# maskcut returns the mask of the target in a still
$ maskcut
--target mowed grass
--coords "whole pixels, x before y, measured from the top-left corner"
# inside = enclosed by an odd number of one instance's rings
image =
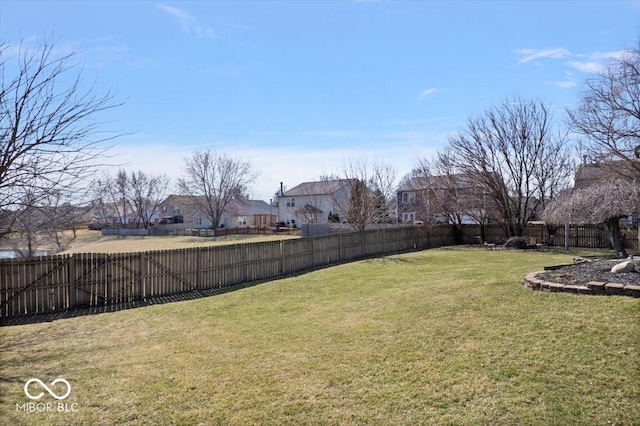
[[[632,425],[640,423],[640,300],[622,297],[594,297],[535,292],[522,288],[523,276],[546,265],[571,262],[571,254],[443,248],[345,264],[213,297],[44,323],[0,328],[0,423],[39,425],[98,424],[257,425]],[[76,412],[24,413],[15,407],[28,401],[22,388],[32,376],[48,383],[61,376],[73,386],[66,405],[75,404]],[[58,403],[46,393],[41,402]],[[31,393],[40,392],[35,383]]]
[[[122,253],[159,250],[170,250],[244,243],[272,241],[277,241],[285,239],[300,238],[299,236],[282,234],[231,235],[219,237],[177,236],[131,236],[123,237],[102,235],[100,231],[81,230],[76,233],[76,237],[62,253]]]

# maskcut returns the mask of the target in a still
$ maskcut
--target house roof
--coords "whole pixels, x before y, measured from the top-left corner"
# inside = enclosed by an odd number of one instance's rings
[[[195,197],[187,195],[182,195],[172,194],[168,196],[167,197],[167,198],[160,203],[163,204],[172,204],[184,206],[187,205],[191,205],[194,203],[194,199]]]
[[[268,203],[262,200],[237,200],[233,199],[225,208],[225,213],[232,215],[244,215],[249,216],[259,214],[270,214],[271,210]],[[186,195],[181,195],[171,194],[161,204],[177,205],[183,207],[199,208],[195,202],[194,197]]]
[[[309,182],[305,182],[298,185],[291,189],[286,191],[283,195],[289,197],[316,195],[326,195],[334,193],[346,185],[348,185],[350,181],[349,179],[342,179],[338,180],[319,181]]]
[[[584,188],[592,185],[598,181],[602,180],[621,179],[632,179],[632,176],[637,175],[640,170],[640,165],[634,170],[635,165],[629,163],[621,160],[609,161],[601,163],[580,164],[574,176],[574,188]]]
[[[416,191],[431,188],[444,188],[452,186],[447,180],[452,179],[457,185],[465,187],[472,187],[479,186],[466,174],[455,174],[453,175],[423,176],[416,177],[408,179],[408,180],[396,190],[400,192],[405,191]]]
[[[595,164],[581,164],[578,168],[575,174],[574,179],[574,187],[578,188],[590,186],[592,184],[596,181],[603,178],[605,174],[605,170],[602,169],[599,165]]]
[[[248,216],[255,215],[266,215],[270,214],[272,209],[270,208],[269,204],[264,201],[260,200],[232,200],[227,206],[225,210],[234,215],[244,215]]]

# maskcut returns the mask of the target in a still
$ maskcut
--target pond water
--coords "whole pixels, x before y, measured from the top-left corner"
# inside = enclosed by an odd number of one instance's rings
[[[0,259],[8,259],[15,258],[19,257],[17,253],[17,252],[9,250],[0,250]],[[40,252],[36,252],[35,256],[46,256],[48,253],[44,251]]]
[[[0,249],[0,259],[12,258],[16,257],[16,253],[13,251],[1,251]]]

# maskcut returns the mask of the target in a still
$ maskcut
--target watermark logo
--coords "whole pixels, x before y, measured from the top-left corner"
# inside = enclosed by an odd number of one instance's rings
[[[64,383],[66,386],[66,392],[62,395],[57,394],[43,382],[39,379],[33,378],[26,382],[24,387],[24,391],[27,397],[32,400],[39,400],[44,396],[44,392],[41,392],[37,395],[32,395],[29,391],[29,386],[33,383],[37,383],[53,397],[58,400],[62,400],[67,398],[71,392],[71,386],[68,381],[63,378],[59,378],[51,382],[50,386],[54,386],[58,383]]]
[[[31,401],[40,401],[45,395],[45,391],[52,397],[59,401],[66,399],[71,393],[71,385],[66,379],[62,378],[55,379],[48,385],[38,378],[31,378],[24,384],[24,393]],[[16,403],[16,411],[21,411],[26,413],[43,412],[78,412],[78,403],[73,403],[59,402],[55,403],[49,402],[28,402],[23,404]],[[37,394],[33,394],[39,390],[41,391]],[[63,385],[66,390],[62,393],[63,389]]]

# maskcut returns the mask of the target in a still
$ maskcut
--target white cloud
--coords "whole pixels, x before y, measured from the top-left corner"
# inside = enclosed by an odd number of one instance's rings
[[[417,97],[420,99],[424,99],[440,90],[441,89],[435,88],[429,88],[420,93],[421,94]]]
[[[552,84],[560,88],[567,89],[575,87],[578,84],[574,81],[570,80],[567,80],[563,81],[557,81]]]
[[[200,37],[213,38],[216,36],[215,32],[212,28],[204,26],[198,24],[195,17],[184,10],[171,6],[157,4],[157,7],[172,16],[178,23],[184,32],[190,34],[194,34]]]
[[[568,61],[567,65],[579,71],[586,73],[598,73],[606,69],[606,63],[593,61]]]
[[[522,64],[544,58],[561,59],[572,55],[570,51],[564,48],[554,48],[550,49],[516,49],[515,53],[521,56],[516,65]]]
[[[564,48],[553,48],[551,49],[516,49],[514,52],[520,57],[515,65],[533,62],[543,58],[556,59],[563,59],[572,58],[565,63],[569,67],[584,73],[598,73],[604,71],[610,60],[622,58],[628,51],[595,52],[584,54],[579,54],[573,53]],[[561,87],[573,87],[571,80],[553,84]]]
[[[569,89],[575,87],[578,83],[575,77],[574,78],[574,73],[570,71],[565,71],[565,79],[561,81],[556,81],[552,83],[555,86],[564,89]]]
[[[567,65],[582,72],[589,73],[599,73],[605,71],[608,63],[612,60],[621,59],[629,52],[623,50],[622,51],[602,52],[596,52],[586,55],[576,55],[580,58],[586,58],[583,60],[569,61]]]

